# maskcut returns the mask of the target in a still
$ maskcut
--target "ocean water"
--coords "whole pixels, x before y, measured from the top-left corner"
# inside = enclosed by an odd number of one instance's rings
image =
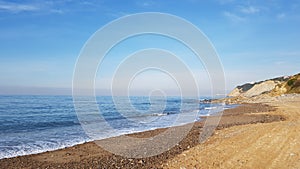
[[[126,98],[120,97],[113,99],[108,96],[96,97],[96,103],[90,103],[87,98],[82,107],[85,111],[78,116],[75,111],[72,96],[0,96],[0,159],[49,151],[72,146],[96,139],[101,139],[124,134],[172,126],[200,120],[199,116],[213,114],[220,110],[219,107],[226,108],[230,108],[233,106],[215,104],[199,103],[199,99],[181,99],[178,97],[169,97],[166,99],[159,98],[137,97],[130,97],[130,103],[129,105]],[[94,133],[86,130],[86,126],[92,126],[96,124],[98,129]],[[83,112],[79,104],[77,103],[76,110]],[[189,119],[181,121],[179,117],[190,117],[185,119]],[[92,104],[96,105],[97,109],[90,108]],[[178,120],[175,124],[174,119]]]

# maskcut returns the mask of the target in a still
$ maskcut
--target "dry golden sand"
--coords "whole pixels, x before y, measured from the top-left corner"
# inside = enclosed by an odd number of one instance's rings
[[[218,131],[206,142],[183,152],[164,164],[164,168],[206,168],[244,168],[242,169],[253,168],[257,169],[262,168],[284,168],[300,168],[300,97],[296,95],[292,96],[286,96],[275,99],[277,100],[266,104],[278,107],[277,111],[267,112],[271,115],[279,115],[284,116],[287,120],[270,123],[264,123],[250,124],[239,126],[235,126]]]

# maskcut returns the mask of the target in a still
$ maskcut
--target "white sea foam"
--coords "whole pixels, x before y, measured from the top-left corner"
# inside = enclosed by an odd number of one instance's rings
[[[35,145],[28,145],[24,144],[19,146],[0,146],[0,149],[5,148],[7,148],[6,151],[0,151],[0,159],[26,155],[42,153],[43,152],[51,151],[61,149],[68,147],[71,147],[75,145],[82,144],[86,142],[93,141],[88,139],[86,140],[76,140],[68,142],[60,143],[56,142],[58,143],[40,142],[39,144]]]
[[[201,108],[192,111],[189,105],[183,108],[179,108],[179,100],[175,97],[169,104],[163,113],[157,113],[139,114],[130,120],[131,116],[126,117],[122,116],[122,112],[118,113],[113,108],[113,103],[110,97],[101,97],[99,107],[101,111],[102,115],[106,114],[105,121],[96,121],[95,116],[101,115],[95,110],[91,110],[86,114],[88,125],[93,126],[93,123],[102,123],[107,122],[111,127],[115,129],[115,132],[102,127],[101,132],[92,133],[92,137],[88,137],[80,125],[75,114],[73,107],[72,97],[68,96],[10,96],[8,97],[0,96],[0,109],[1,113],[0,124],[0,159],[31,154],[35,154],[69,147],[96,139],[102,139],[127,134],[162,128],[189,123],[199,120],[199,116],[205,114],[209,115],[211,109],[215,109],[216,105],[206,104],[201,104]],[[140,109],[145,107],[148,98],[137,98],[132,102],[136,102],[137,106],[141,105]],[[178,117],[184,117],[175,123],[174,121]],[[159,104],[160,100],[154,100],[154,104]],[[199,114],[196,117],[192,114]],[[123,110],[127,110],[126,105]],[[207,106],[213,106],[212,108]]]

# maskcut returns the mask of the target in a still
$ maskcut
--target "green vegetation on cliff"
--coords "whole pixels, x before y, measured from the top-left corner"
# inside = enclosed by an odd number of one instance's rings
[[[300,73],[292,76],[287,76],[270,79],[263,81],[252,83],[247,83],[243,85],[238,86],[227,96],[234,97],[251,97],[260,95],[265,94],[272,96],[276,96],[284,94],[300,93]]]

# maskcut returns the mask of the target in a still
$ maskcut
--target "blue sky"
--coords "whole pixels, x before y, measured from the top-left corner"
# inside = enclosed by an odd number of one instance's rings
[[[281,0],[252,1],[224,0],[213,0],[209,1],[199,0],[148,0],[130,0],[126,1],[108,0],[47,0],[43,1],[33,0],[26,0],[20,1],[14,0],[6,1],[0,0],[0,94],[70,94],[75,63],[81,49],[90,36],[101,27],[113,20],[126,15],[143,12],[158,12],[169,13],[183,18],[191,22],[205,33],[217,50],[224,68],[228,92],[236,85],[247,82],[256,81],[283,75],[291,75],[299,72],[300,58],[300,0],[294,0],[287,1]],[[103,95],[109,87],[108,83],[111,79],[112,71],[107,65],[98,71],[97,88],[101,89]],[[145,42],[139,48],[133,47],[124,48],[120,47],[118,51],[114,51],[120,56],[153,43],[145,37],[130,43],[135,44]],[[166,45],[165,39],[159,39],[154,43],[159,47],[184,54],[177,45]],[[207,80],[204,69],[195,64],[191,63],[191,69],[199,72],[199,79]],[[112,55],[106,59],[106,65],[117,64],[118,60],[114,57]],[[208,94],[209,82],[199,86],[204,94]],[[146,82],[144,76],[142,87],[152,82]]]

